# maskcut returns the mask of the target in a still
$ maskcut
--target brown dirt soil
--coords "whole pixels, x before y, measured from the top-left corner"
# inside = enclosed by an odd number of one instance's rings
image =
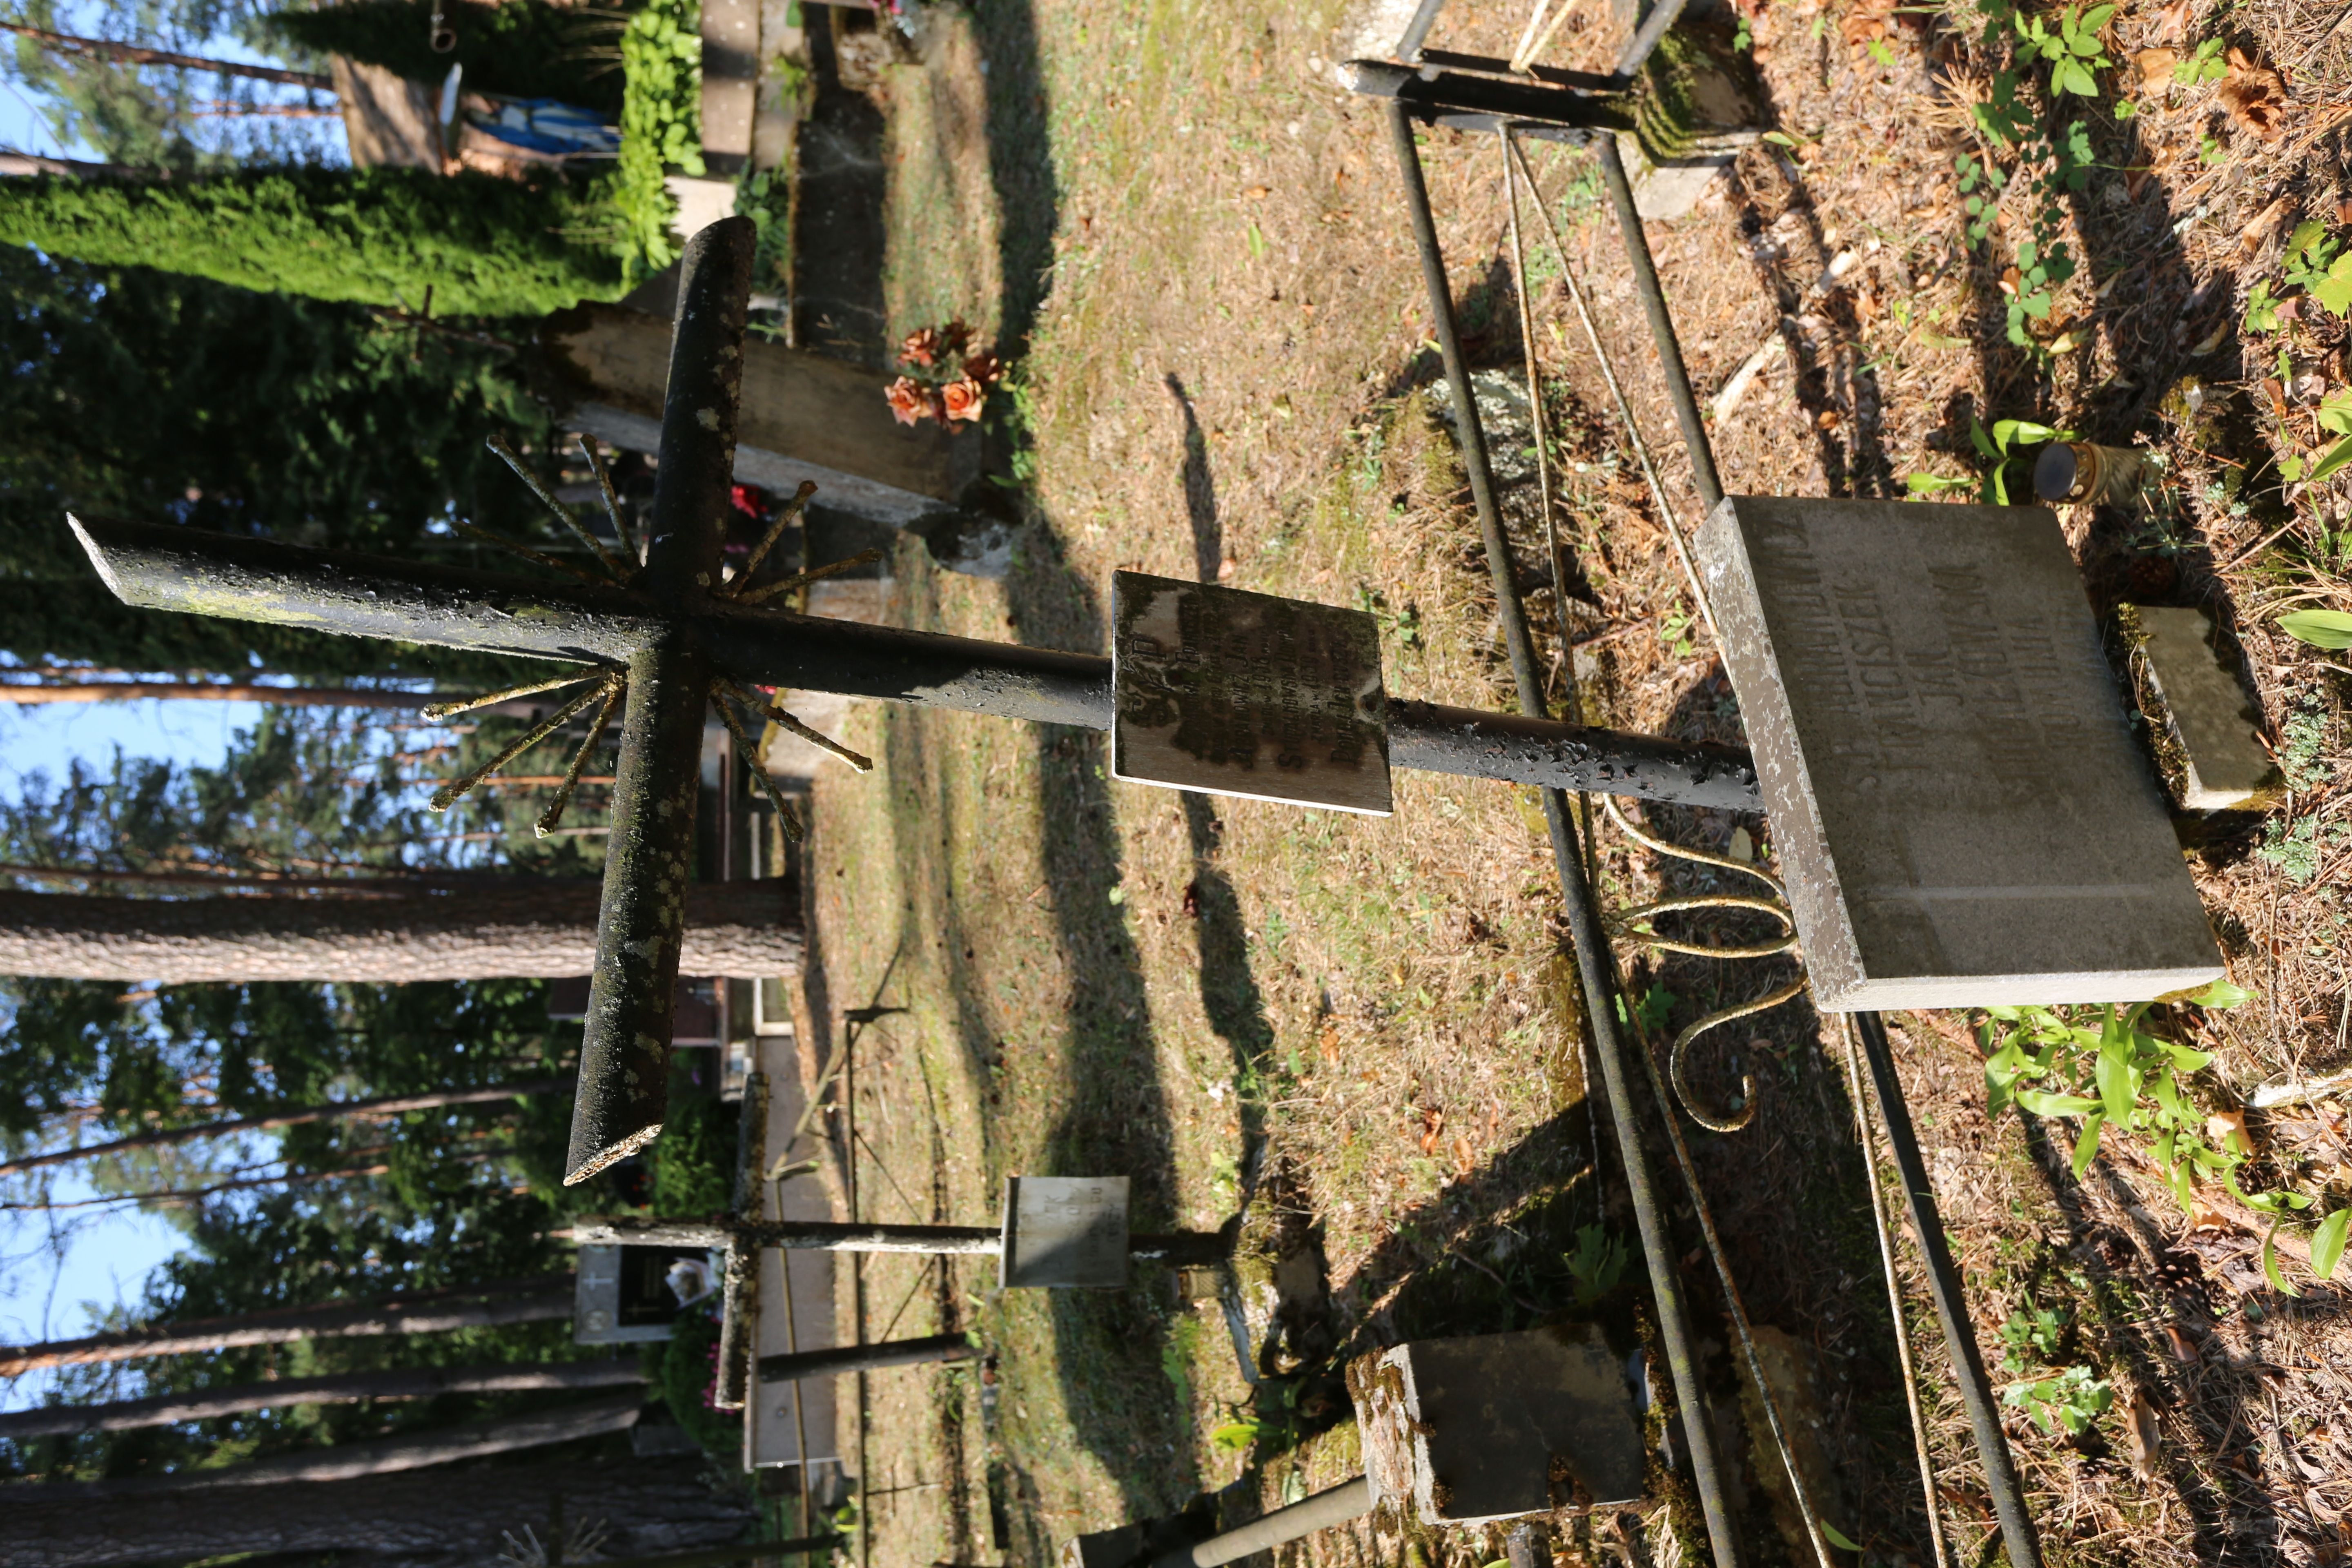
[[[843,1440],[868,1489],[861,1555],[877,1564],[1039,1563],[1076,1532],[1170,1513],[1217,1488],[1230,1518],[1341,1479],[1360,1468],[1337,1359],[1402,1336],[1500,1331],[1570,1312],[1605,1282],[1567,1263],[1585,1226],[1631,1243],[1617,1168],[1584,1116],[1580,1029],[1539,813],[1522,791],[1403,773],[1391,819],[1340,817],[1113,782],[1100,737],[874,708],[846,727],[877,772],[820,780],[809,862],[815,1037],[853,1052],[856,1089],[836,1127],[865,1218],[992,1219],[1007,1173],[1128,1173],[1139,1227],[1217,1226],[1246,1202],[1237,1289],[1259,1381],[1244,1377],[1213,1285],[1141,1269],[1129,1292],[998,1292],[989,1268],[868,1259],[848,1306],[869,1336],[977,1329],[996,1370],[879,1373]],[[1791,495],[1901,495],[1908,474],[1974,474],[1970,419],[2036,418],[2167,458],[2162,505],[2064,510],[2093,599],[2215,604],[2242,647],[2290,785],[2276,808],[2205,824],[2192,860],[2246,1005],[2162,1014],[2169,1036],[2218,1054],[2191,1091],[2210,1110],[2347,1067],[2345,658],[2281,635],[2282,609],[2352,609],[2345,481],[2283,488],[2277,458],[2323,451],[2322,401],[2345,383],[2344,323],[2318,308],[2256,332],[2244,310],[2303,216],[2337,222],[2352,34],[2325,35],[2335,0],[2124,8],[2108,24],[2102,98],[2083,107],[2102,166],[2048,212],[2082,268],[2012,342],[2003,272],[2034,216],[2014,195],[1987,247],[1969,247],[1955,165],[2000,59],[1962,23],[1914,7],[1745,5],[1780,141],[1751,148],[1693,213],[1650,234],[1703,400],[1774,333],[1787,348],[1715,433],[1728,489]],[[1038,2],[936,11],[879,88],[890,122],[889,303],[894,331],[961,317],[998,338],[1017,366],[992,416],[1023,559],[1002,584],[942,574],[910,542],[896,561],[895,620],[971,635],[1099,651],[1108,573],[1119,565],[1372,609],[1392,692],[1507,706],[1488,579],[1452,447],[1423,390],[1439,377],[1381,117],[1329,85],[1344,17],[1332,0],[1279,10]],[[2336,1563],[2352,1541],[2352,1347],[2344,1286],[2313,1282],[2283,1229],[2291,1298],[2263,1277],[2261,1215],[2216,1200],[2191,1228],[2141,1147],[2113,1132],[2084,1182],[2070,1173],[2074,1128],[1989,1121],[1970,1018],[1896,1018],[1901,1068],[1990,1360],[2014,1316],[2049,1309],[2062,1327],[2030,1366],[2088,1366],[2114,1399],[2075,1441],[2011,1422],[2052,1563]],[[1837,1031],[1797,1002],[1697,1050],[1706,1093],[1758,1080],[1755,1123],[1691,1142],[1749,1310],[1811,1352],[1837,1528],[1882,1563],[1927,1562],[1926,1522]],[[1612,726],[1738,741],[1738,714],[1670,547],[1696,512],[1622,257],[1585,153],[1529,149],[1677,512],[1653,510],[1549,258],[1534,258],[1536,334],[1557,439],[1571,657],[1546,592],[1529,605],[1558,702]],[[1423,151],[1473,362],[1518,372],[1500,163],[1493,141],[1433,132]],[[1995,1560],[1981,1481],[1907,1242],[1897,1241],[1947,1524],[1968,1562]],[[2252,1114],[2249,1183],[2351,1201],[2342,1095]],[[2135,53],[2214,39],[2289,70],[2274,141],[2231,118],[2222,81],[2137,87]],[[1652,957],[1626,944],[1644,1012],[1671,1027],[1787,978],[1790,965]],[[1687,1497],[1659,1471],[1661,1512],[1562,1526],[1563,1562],[1703,1557]],[[1490,1563],[1499,1542],[1362,1527],[1290,1549],[1302,1560]],[[1604,900],[1747,888],[1601,829]],[[1434,42],[1506,53],[1524,14],[1455,0]],[[1763,821],[1659,809],[1647,831],[1720,853]],[[1735,1442],[1759,1561],[1801,1560],[1773,1528],[1755,1447]],[[1585,0],[1551,58],[1605,60],[1618,34]],[[1643,1334],[1639,1259],[1591,1309],[1625,1336]],[[1738,1433],[1736,1382],[1713,1327],[1717,1425]],[[1518,570],[1549,582],[1522,497]],[[1691,1254],[1703,1323],[1723,1307]]]

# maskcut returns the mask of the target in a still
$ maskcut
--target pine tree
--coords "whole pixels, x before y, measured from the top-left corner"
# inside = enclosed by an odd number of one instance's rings
[[[0,644],[26,664],[68,659],[141,671],[269,668],[328,680],[386,673],[433,674],[462,685],[499,686],[523,668],[514,661],[121,606],[96,578],[63,521],[68,510],[272,535],[302,542],[475,561],[446,531],[451,517],[470,518],[506,534],[531,534],[547,526],[527,492],[481,443],[497,433],[521,449],[547,451],[559,438],[501,351],[457,335],[394,331],[362,309],[243,289],[142,268],[96,266],[0,245],[0,351],[11,371],[0,386]]]

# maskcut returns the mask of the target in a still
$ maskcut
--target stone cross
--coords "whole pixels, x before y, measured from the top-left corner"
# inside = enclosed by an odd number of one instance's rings
[[[177,526],[70,519],[96,569],[123,603],[583,665],[596,684],[526,740],[537,740],[600,695],[623,711],[612,826],[566,1183],[581,1181],[657,1137],[665,1114],[671,1003],[691,854],[703,714],[719,688],[784,687],[1108,731],[1114,726],[1113,659],[793,615],[754,601],[776,585],[742,593],[721,571],[754,227],[736,217],[704,228],[686,247],[648,541],[641,569],[602,551],[609,580],[548,562],[578,580],[561,583],[199,532]],[[1614,792],[1748,812],[1759,804],[1747,752],[1384,697],[1372,690],[1364,710],[1384,715],[1387,764],[1578,791]],[[1283,762],[1284,687],[1260,683],[1265,744],[1225,739],[1223,784],[1211,773],[1162,782],[1255,794],[1254,781],[1298,773]],[[1230,676],[1198,661],[1157,672],[1170,689]]]

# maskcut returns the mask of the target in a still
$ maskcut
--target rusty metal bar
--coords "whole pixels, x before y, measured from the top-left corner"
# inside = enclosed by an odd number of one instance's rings
[[[757,1376],[761,1383],[782,1383],[820,1376],[971,1358],[981,1353],[963,1333],[947,1333],[927,1337],[758,1357]]]
[[[1693,1479],[1717,1568],[1737,1568],[1743,1556],[1716,1441],[1675,1248],[1655,1188],[1617,1018],[1613,957],[1599,914],[1566,793],[1547,788],[1542,800],[1586,1005],[1588,1029],[1601,1071],[1648,1272],[1661,1348],[1668,1366]],[[1506,645],[1523,711],[1543,712],[1542,687],[1498,510],[1473,389],[1457,335],[1451,287],[1435,227],[1410,112],[1404,103],[1389,104],[1390,131],[1444,368],[1452,390],[1464,462],[1481,527]]]

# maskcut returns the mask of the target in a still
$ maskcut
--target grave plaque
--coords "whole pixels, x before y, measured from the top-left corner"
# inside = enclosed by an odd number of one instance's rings
[[[1348,1363],[1347,1380],[1356,1408],[1371,1501],[1426,1524],[1474,1525],[1558,1509],[1630,1505],[1642,1498],[1644,1483],[1643,1443],[1622,1361],[1591,1324],[1566,1323],[1521,1332],[1412,1342],[1369,1352]]]
[[[1127,1283],[1129,1250],[1128,1217],[1129,1177],[1059,1178],[1028,1176],[1007,1178],[1000,1264],[1000,1286],[1006,1288],[1042,1287],[1122,1287]]]
[[[1113,580],[1114,774],[1118,778],[1171,787],[1380,815],[1392,809],[1377,623],[1371,615],[1206,584],[1119,572]]]
[[[592,1245],[579,1247],[576,1277],[574,1342],[584,1345],[667,1341],[683,1307],[669,1272],[680,1261],[701,1265],[705,1278],[717,1272],[713,1254],[702,1247]]]
[[[1702,559],[1820,1007],[1829,1011],[2142,1000],[2219,979],[2223,967],[2150,767],[2133,740],[2075,567],[2053,514],[2043,509],[1727,497],[1700,532]]]

